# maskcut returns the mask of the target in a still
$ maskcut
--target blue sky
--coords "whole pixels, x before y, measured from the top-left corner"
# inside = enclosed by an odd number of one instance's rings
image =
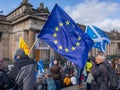
[[[62,7],[65,7],[67,5],[73,6],[78,3],[83,2],[82,0],[69,0],[69,2],[66,0],[27,0],[34,6],[32,7],[37,8],[39,6],[40,2],[43,2],[45,7],[48,7],[50,11],[52,10],[56,2],[57,3]],[[21,5],[19,4],[23,1],[21,0],[0,0],[0,10],[3,10],[5,15],[7,14],[14,9],[19,5]]]
[[[40,2],[43,2],[45,7],[47,6],[50,11],[52,10],[55,4],[56,3],[64,9],[75,21],[75,22],[86,25],[92,24],[90,25],[95,25],[107,31],[111,31],[113,29],[118,29],[116,30],[120,31],[120,0],[27,0],[34,6],[32,7],[37,8],[39,6]],[[6,15],[12,11],[17,7],[19,6],[22,1],[23,0],[0,0],[0,10],[3,10],[3,14]]]

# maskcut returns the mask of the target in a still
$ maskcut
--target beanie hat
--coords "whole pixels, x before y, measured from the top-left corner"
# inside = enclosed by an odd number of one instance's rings
[[[15,56],[19,56],[18,55],[22,57],[26,56],[25,55],[25,51],[22,49],[17,49],[15,55]]]

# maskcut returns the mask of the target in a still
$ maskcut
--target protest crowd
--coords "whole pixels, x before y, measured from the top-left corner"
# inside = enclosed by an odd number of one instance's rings
[[[46,69],[43,70],[43,67],[39,67],[39,64],[34,61],[34,59],[29,58],[29,56],[25,54],[24,50],[20,49],[18,49],[15,55],[14,66],[12,66],[10,70],[6,71],[2,68],[3,59],[1,57],[0,62],[0,90],[60,90],[67,87],[74,86],[80,90],[83,86],[86,87],[86,90],[120,90],[120,60],[119,58],[115,58],[111,60],[106,59],[104,53],[98,53],[95,58],[89,58],[86,63],[85,67],[83,69],[77,66],[73,63],[66,63],[64,66],[59,64],[58,61],[58,60],[53,59],[51,63],[50,61],[50,67]],[[111,84],[110,78],[108,74],[110,73],[109,69],[113,70],[115,73],[116,77],[118,81],[118,85],[114,85],[118,87],[113,87]],[[115,83],[117,82],[113,79],[113,82]],[[110,76],[113,78],[114,78],[115,77]]]
[[[56,4],[48,20],[42,30],[38,36],[38,38],[42,38],[41,39],[46,41],[52,48],[60,54],[64,56],[68,61],[62,65],[59,61],[61,61],[53,57],[53,60],[49,60],[50,65],[46,68],[44,68],[44,60],[41,59],[38,61],[29,57],[22,48],[17,49],[14,56],[13,65],[8,69],[10,70],[4,70],[3,65],[4,67],[3,63],[4,59],[0,58],[0,90],[60,90],[67,87],[75,86],[79,90],[83,87],[84,87],[88,90],[120,90],[120,58],[116,58],[118,57],[112,59],[108,58],[105,54],[105,47],[106,42],[110,42],[108,38],[103,32],[99,36],[97,32],[102,32],[99,30],[95,31],[96,27],[92,27],[94,32],[90,31],[90,26],[88,29],[89,29],[87,32],[91,35],[96,36],[92,34],[94,34],[98,35],[98,40],[104,40],[99,42],[101,43],[102,42],[103,47],[101,46],[103,48],[97,47],[101,45],[101,44],[96,47],[101,50],[100,51],[95,57],[91,58],[88,57],[88,54],[95,42],[86,34],[85,34],[71,18]],[[95,45],[99,44],[98,41]],[[94,36],[93,39],[95,38]]]

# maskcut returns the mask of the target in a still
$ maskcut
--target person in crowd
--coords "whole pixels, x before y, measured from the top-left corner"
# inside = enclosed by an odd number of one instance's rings
[[[11,81],[7,74],[3,69],[2,67],[3,63],[3,59],[0,58],[0,90],[6,90],[11,89],[14,85]]]
[[[91,90],[91,81],[94,80],[94,79],[91,72],[92,66],[92,64],[89,60],[86,64],[86,69],[85,67],[87,74],[87,80],[86,78],[87,82],[86,86],[87,84],[87,90]]]
[[[43,82],[42,77],[38,76],[36,82],[35,86],[35,90],[44,90],[43,87]]]
[[[64,70],[64,76],[67,74],[71,75],[70,74],[70,68],[67,64]]]
[[[120,83],[120,59],[116,58],[112,60],[112,67],[116,74],[119,82]],[[120,90],[120,84],[119,85],[117,89],[118,90]],[[110,88],[111,88],[111,87],[110,86]]]
[[[88,76],[88,75],[86,70],[84,66],[83,74],[84,78],[83,82],[84,81],[85,84]]]
[[[74,63],[71,63],[70,72],[70,77],[73,75],[75,71],[74,70]]]
[[[14,65],[8,65],[8,74],[9,72],[10,71],[14,68]]]
[[[16,84],[14,88],[12,89],[15,90],[34,90],[34,82],[35,84],[34,80],[35,68],[35,63],[33,59],[32,59],[27,55],[26,55],[24,50],[22,49],[17,49],[15,55],[15,60],[14,67],[8,74],[10,78],[16,82]]]
[[[54,67],[53,65],[50,69],[50,74],[48,76],[53,78],[55,82],[56,86],[56,90],[60,90],[61,88],[61,86],[62,82],[61,84],[62,80],[61,82],[62,77],[62,73],[63,71],[59,65],[57,61],[58,60],[54,60]]]
[[[77,68],[77,75],[76,77],[77,81],[76,79],[77,83],[77,88],[79,88],[83,87],[82,80],[81,81],[82,77],[83,69],[79,68],[81,67],[76,66]]]
[[[76,78],[77,76],[77,68],[75,64],[73,64],[74,72],[73,73]]]
[[[64,79],[63,82],[64,87],[70,86],[71,84],[71,79],[69,74],[66,74]]]
[[[72,85],[76,85],[77,83],[75,75],[73,74],[71,78],[71,83]]]
[[[50,74],[46,74],[45,77],[46,78],[47,89],[45,89],[45,90],[56,90],[57,88],[54,80],[53,77]],[[43,89],[44,90],[44,89]]]
[[[93,63],[93,65],[92,72],[91,72],[94,78],[94,80],[92,80],[91,85],[91,90],[108,90],[108,80],[109,82],[108,76],[108,72],[107,68],[104,64],[108,63],[105,61],[105,57],[106,58],[104,53],[100,52],[97,56],[96,54],[95,62],[97,63]]]
[[[118,78],[120,78],[120,59],[116,58],[114,59],[113,59],[112,64],[113,70],[114,68],[116,75],[117,73]]]

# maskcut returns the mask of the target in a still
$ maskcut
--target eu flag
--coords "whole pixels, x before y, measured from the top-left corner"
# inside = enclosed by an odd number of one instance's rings
[[[94,43],[95,41],[94,47],[99,49],[100,50],[105,53],[105,47],[107,43],[110,43],[110,39],[108,37],[105,33],[106,32],[104,32],[100,29],[97,27],[96,26],[88,25],[86,28],[86,32],[91,38],[92,40],[93,38]]]
[[[56,51],[60,54],[62,55],[70,61],[82,68],[83,68],[85,64],[87,59],[88,59],[88,53],[91,48],[92,48],[93,44],[93,42],[91,38],[86,35],[88,34],[85,34],[73,20],[67,15],[65,11],[56,4],[51,13],[49,17],[42,30],[38,36],[38,38],[40,38],[45,41]]]

